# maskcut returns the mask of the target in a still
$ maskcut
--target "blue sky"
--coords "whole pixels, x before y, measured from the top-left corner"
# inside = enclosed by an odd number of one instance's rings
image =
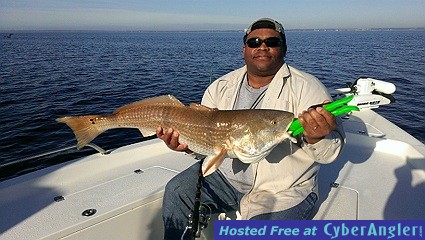
[[[178,1],[150,0],[49,0],[0,0],[0,30],[160,30],[242,30],[254,20],[263,17],[270,17],[281,21],[286,29],[358,28],[410,28],[425,27],[425,0],[419,0],[278,0],[263,1],[235,0],[186,0]]]

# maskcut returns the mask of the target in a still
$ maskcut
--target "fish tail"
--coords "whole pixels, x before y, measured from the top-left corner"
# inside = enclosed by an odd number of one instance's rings
[[[67,124],[72,130],[77,140],[77,148],[79,149],[85,146],[103,132],[107,130],[99,123],[106,118],[99,115],[87,115],[85,116],[69,116],[56,119],[56,121]]]

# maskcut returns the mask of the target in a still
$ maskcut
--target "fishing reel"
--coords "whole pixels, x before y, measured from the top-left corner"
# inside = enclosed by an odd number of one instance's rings
[[[201,231],[207,228],[208,224],[211,219],[211,210],[208,205],[202,204],[199,209],[199,215],[197,219],[193,214],[197,214],[192,211],[189,215],[189,222],[188,227],[189,225],[189,229],[192,233],[193,238],[199,238],[201,234]],[[197,220],[197,223],[193,222]]]

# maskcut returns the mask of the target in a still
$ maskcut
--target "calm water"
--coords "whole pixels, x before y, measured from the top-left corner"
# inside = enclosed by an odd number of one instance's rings
[[[31,156],[52,150],[74,145],[75,139],[70,129],[63,124],[56,123],[55,119],[62,116],[95,113],[110,113],[118,107],[143,98],[165,94],[173,94],[185,103],[200,101],[203,92],[211,80],[243,65],[241,50],[243,32],[44,32],[17,32],[10,38],[0,38],[0,114],[0,164]],[[423,97],[425,90],[425,31],[326,31],[321,32],[287,31],[288,46],[287,63],[317,76],[328,88],[339,88],[361,76],[373,77],[391,82],[397,85],[396,103],[377,109],[380,113],[425,143],[423,127],[425,123]],[[109,149],[143,140],[138,130],[126,129],[108,131],[93,142],[104,148]],[[60,154],[0,169],[0,179],[8,175],[15,175],[54,164],[76,155],[71,152],[67,154]],[[91,150],[82,150],[80,154],[89,154]]]

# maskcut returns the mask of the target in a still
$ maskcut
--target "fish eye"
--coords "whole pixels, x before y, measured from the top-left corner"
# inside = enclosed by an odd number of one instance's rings
[[[272,120],[271,123],[272,125],[276,125],[277,123],[277,121],[276,120]]]

